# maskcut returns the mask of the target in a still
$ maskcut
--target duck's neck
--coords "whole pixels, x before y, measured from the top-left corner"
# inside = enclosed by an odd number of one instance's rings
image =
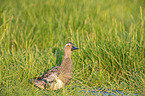
[[[61,70],[67,70],[68,71],[72,69],[72,62],[71,58],[67,57],[64,57],[64,59],[60,67],[63,69]]]
[[[69,52],[65,52],[64,56],[64,60],[66,58],[71,58],[71,51]]]

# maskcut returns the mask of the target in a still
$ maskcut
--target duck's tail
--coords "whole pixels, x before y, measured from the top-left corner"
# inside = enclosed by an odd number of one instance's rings
[[[33,83],[34,83],[34,85],[40,88],[45,89],[45,85],[47,85],[44,83],[47,83],[42,80],[34,79],[30,79],[30,82]]]

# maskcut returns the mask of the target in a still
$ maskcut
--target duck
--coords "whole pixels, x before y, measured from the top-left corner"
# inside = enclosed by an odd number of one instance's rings
[[[64,58],[60,66],[57,66],[43,74],[38,77],[34,79],[30,79],[30,82],[34,84],[36,86],[41,89],[52,90],[57,90],[63,87],[64,87],[69,84],[72,79],[73,75],[73,67],[72,63],[71,56],[72,51],[79,49],[78,47],[74,47],[73,43],[69,42],[65,45],[64,50]]]

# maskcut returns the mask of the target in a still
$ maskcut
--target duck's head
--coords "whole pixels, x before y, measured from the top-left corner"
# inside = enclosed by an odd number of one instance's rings
[[[71,52],[74,50],[80,49],[78,47],[74,47],[73,43],[69,42],[65,45],[64,52],[65,50],[65,57],[71,57]]]

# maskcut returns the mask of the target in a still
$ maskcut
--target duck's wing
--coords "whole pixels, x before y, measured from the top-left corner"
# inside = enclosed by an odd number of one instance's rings
[[[34,83],[37,87],[44,89],[49,89],[49,87],[53,87],[54,83],[55,83],[55,79],[57,78],[60,73],[60,66],[57,66],[55,67],[44,74],[35,79],[30,79],[30,82]]]
[[[44,74],[39,76],[37,79],[40,80],[46,78],[55,73],[55,74],[59,75],[60,73],[60,66],[57,66],[52,69],[48,71]]]

